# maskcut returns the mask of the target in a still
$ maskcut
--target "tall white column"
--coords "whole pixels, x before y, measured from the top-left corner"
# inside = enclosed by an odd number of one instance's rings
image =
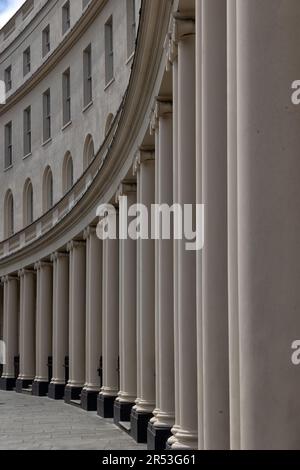
[[[20,368],[20,372],[16,384],[16,392],[21,393],[23,389],[27,388],[32,385],[33,380],[35,376],[35,325],[36,303],[36,279],[35,272],[31,270],[23,269],[19,271],[20,285],[20,324],[19,328]]]
[[[32,389],[32,395],[41,396],[47,395],[48,391],[49,379],[48,361],[52,354],[52,312],[53,308],[52,304],[53,294],[53,288],[52,263],[40,262],[35,265],[36,273],[36,283],[37,287],[36,294],[36,324],[35,328],[36,332],[36,374]]]
[[[67,403],[73,400],[78,400],[85,382],[85,331],[86,317],[85,313],[86,305],[86,249],[85,242],[72,240],[68,245],[70,267],[69,268],[69,380],[65,390],[65,400]]]
[[[238,205],[237,194],[237,65],[236,61],[237,57],[236,33],[236,0],[227,0],[227,7],[227,108],[228,150],[227,154],[228,166],[228,277],[228,299],[229,351],[229,398],[230,402],[229,406],[230,414],[230,446],[231,450],[240,450],[240,376],[239,372],[240,364],[239,306],[238,291],[238,237],[237,214]]]
[[[11,276],[6,276],[2,279],[3,287],[3,339],[5,343],[6,351],[6,362],[3,367],[3,374],[0,381],[0,389],[5,390],[12,390],[15,386],[16,381],[14,365],[14,359],[18,354],[19,349],[18,340],[19,324],[18,326],[19,316],[19,293],[18,278]]]
[[[137,242],[128,237],[125,240],[120,231],[119,250],[119,325],[120,331],[119,335],[120,367],[120,388],[116,402],[115,400],[114,417],[115,422],[130,421],[130,417],[131,409],[134,405],[137,395],[137,357],[136,334],[136,319],[137,303],[136,299],[137,255]],[[127,213],[129,208],[136,204],[136,184],[121,184],[116,196],[116,201],[119,205],[119,215],[120,221],[127,220]],[[131,223],[131,217],[127,222]],[[127,224],[123,228],[128,229]]]
[[[81,404],[82,408],[88,411],[95,411],[97,408],[97,397],[101,386],[99,372],[102,350],[102,243],[97,236],[95,227],[90,226],[85,230],[84,237],[86,241],[86,354],[86,381],[81,396]]]
[[[186,239],[178,240],[177,264],[178,300],[178,335],[176,339],[175,349],[178,349],[178,380],[176,384],[179,388],[179,416],[176,420],[177,426],[174,433],[176,439],[171,446],[175,449],[197,448],[197,362],[196,319],[196,257],[195,252],[186,250]],[[175,26],[176,37],[178,44],[178,156],[177,177],[178,187],[177,200],[182,207],[186,204],[195,204],[196,200],[195,155],[195,42],[194,19],[178,16]]]
[[[300,417],[300,371],[291,361],[293,341],[299,339],[300,325],[300,252],[299,248],[300,232],[299,204],[300,198],[300,187],[299,183],[300,163],[299,155],[300,141],[299,123],[300,107],[291,103],[291,82],[299,78],[300,2],[296,0],[285,2],[278,0],[246,0],[236,2],[237,34],[237,112],[238,242],[240,361],[241,449],[299,449]]]
[[[203,413],[204,449],[228,449],[230,440],[229,423],[229,386],[228,353],[228,288],[227,239],[227,139],[227,55],[226,2],[220,2],[216,0],[202,0],[202,185],[203,203],[205,207],[205,220],[204,233],[202,294],[203,298],[202,324],[203,348]]]
[[[138,386],[138,396],[136,402],[136,406],[132,409],[131,420],[132,429],[131,434],[137,442],[147,442],[147,429],[148,423],[153,415],[153,411],[155,407],[155,293],[155,245],[150,233],[149,239],[138,239],[138,261],[137,270],[139,279],[138,284],[138,292],[137,297],[138,301],[137,310],[138,321],[137,340],[137,348],[139,359],[139,364],[137,376]],[[155,152],[141,149],[139,152],[136,163],[137,173],[138,197],[138,203],[142,204],[148,209],[149,219],[148,224],[150,229],[150,223],[151,205],[155,203]]]
[[[156,375],[157,387],[155,416],[148,427],[148,450],[165,450],[168,439],[175,421],[174,371],[174,318],[173,285],[173,248],[172,231],[169,239],[163,239],[161,230],[156,244],[156,313],[155,317],[156,325]],[[157,146],[155,150],[156,172],[156,203],[162,205],[167,204],[170,208],[173,203],[173,135],[172,104],[170,100],[158,98],[154,113],[154,123],[157,135]]]
[[[103,385],[98,398],[97,409],[98,414],[102,417],[109,418],[113,417],[114,402],[117,396],[119,389],[118,358],[119,354],[119,243],[118,239],[107,239],[103,241],[103,300],[102,304],[103,320],[102,330],[103,358]],[[105,224],[105,218],[102,222]]]
[[[48,397],[54,399],[62,399],[64,396],[64,391],[66,383],[66,376],[65,363],[69,350],[68,339],[69,301],[69,255],[66,253],[57,252],[52,255],[51,259],[53,263],[53,342],[52,346],[53,352],[53,376],[49,386]]]

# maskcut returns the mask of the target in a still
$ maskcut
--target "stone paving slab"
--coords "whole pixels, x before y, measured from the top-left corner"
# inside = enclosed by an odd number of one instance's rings
[[[136,444],[132,438],[113,424],[113,420],[105,420],[97,416],[96,412],[88,412],[67,404],[62,401],[55,401],[47,398],[33,397],[12,392],[0,392],[0,450],[129,450],[144,450],[146,446]]]

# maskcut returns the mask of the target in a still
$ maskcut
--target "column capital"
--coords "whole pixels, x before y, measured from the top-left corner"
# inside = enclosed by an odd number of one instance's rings
[[[133,166],[133,174],[136,175],[139,170],[141,165],[145,162],[148,161],[155,160],[155,149],[152,147],[140,147],[137,153],[136,154]]]
[[[52,267],[52,262],[48,261],[38,261],[36,264],[35,262],[34,269],[37,271],[44,267]]]
[[[54,262],[58,260],[56,259],[67,257],[69,256],[67,252],[57,252],[59,251],[52,253],[50,257],[51,261]]]
[[[35,271],[32,269],[27,268],[23,268],[18,271],[18,275],[20,279],[21,278],[25,276],[27,274],[29,275],[30,274],[35,276]]]
[[[81,246],[85,246],[85,244],[86,244],[84,240],[71,240],[67,245],[67,251],[70,252],[74,249],[79,247]]]
[[[172,33],[173,29],[173,17],[172,20],[170,27],[170,31],[167,33],[164,44],[164,48],[167,58],[166,70],[168,71],[170,70],[178,55],[178,46]]]
[[[158,128],[159,123],[159,119],[162,117],[167,117],[172,115],[173,111],[172,99],[171,96],[159,96],[155,98],[155,100],[154,107],[152,112],[150,124],[150,134],[154,134],[155,132]]]
[[[122,182],[118,189],[115,196],[115,202],[118,203],[120,197],[128,195],[132,193],[136,193],[137,191],[137,187],[136,183],[126,182],[123,183]]]
[[[96,226],[88,226],[84,231],[83,236],[84,240],[86,240],[91,236],[96,234]]]
[[[176,44],[187,37],[195,35],[195,17],[194,13],[184,12],[186,13],[177,13],[179,12],[173,14],[172,37],[172,41]]]
[[[2,277],[1,278],[1,283],[4,284],[8,283],[10,281],[18,281],[18,277],[16,276],[10,275],[6,275]]]

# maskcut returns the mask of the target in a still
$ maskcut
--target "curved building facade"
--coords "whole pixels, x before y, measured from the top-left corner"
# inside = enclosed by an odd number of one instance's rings
[[[281,0],[75,0],[28,0],[0,32],[0,77],[6,85],[6,103],[0,106],[0,279],[0,337],[6,344],[6,359],[0,381],[0,389],[46,396],[91,410],[125,428],[137,442],[147,442],[149,449],[293,449],[299,447],[300,416],[299,379],[288,355],[300,325],[298,280],[300,275],[298,153],[300,135],[290,99],[290,83],[297,78],[300,6],[298,0],[289,0],[284,7]],[[109,207],[123,220],[125,196],[129,208],[138,203],[150,211],[153,204],[179,207],[204,205],[203,249],[187,249],[188,236],[126,238],[120,229],[116,237],[100,238],[110,219]]]

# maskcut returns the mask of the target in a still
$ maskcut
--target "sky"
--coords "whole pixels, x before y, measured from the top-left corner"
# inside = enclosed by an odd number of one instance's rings
[[[26,0],[0,0],[0,28],[2,28],[6,23],[9,20],[25,1]]]

